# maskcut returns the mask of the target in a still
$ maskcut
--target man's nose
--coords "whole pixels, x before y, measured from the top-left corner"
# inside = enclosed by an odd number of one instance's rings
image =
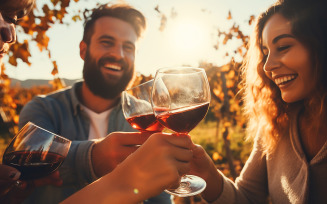
[[[120,59],[124,58],[124,53],[123,46],[121,45],[114,45],[116,46],[112,47],[111,51],[111,55],[115,57],[116,59]]]

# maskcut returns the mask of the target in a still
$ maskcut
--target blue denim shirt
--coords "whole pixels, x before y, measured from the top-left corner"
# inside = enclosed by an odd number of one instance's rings
[[[90,120],[87,114],[83,109],[80,102],[78,101],[76,93],[77,89],[81,88],[83,82],[81,81],[76,83],[71,87],[55,92],[45,96],[38,96],[25,105],[20,114],[19,125],[20,129],[29,121],[52,132],[72,140],[72,145],[66,158],[59,170],[63,183],[62,187],[46,186],[36,188],[34,192],[26,199],[24,203],[43,204],[58,203],[90,183],[98,179],[94,173],[91,160],[91,151],[94,141],[88,141],[89,128],[90,124]],[[115,131],[136,132],[125,119],[122,112],[121,104],[118,104],[111,112],[109,117],[108,134]],[[163,192],[158,196],[145,201],[145,203],[171,203],[170,195]]]

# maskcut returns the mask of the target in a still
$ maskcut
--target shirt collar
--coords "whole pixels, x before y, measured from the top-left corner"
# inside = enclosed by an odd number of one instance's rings
[[[80,110],[81,106],[80,107],[81,103],[78,99],[77,95],[77,91],[82,87],[83,81],[82,79],[81,81],[79,81],[75,83],[74,84],[70,91],[71,96],[72,100],[72,104],[74,112],[74,115],[77,115],[79,110]]]
[[[78,113],[78,111],[80,111],[82,107],[82,103],[78,100],[77,93],[78,90],[81,89],[83,82],[83,80],[79,81],[76,81],[78,82],[74,83],[70,91],[74,113],[74,115],[77,115]],[[114,107],[111,109],[115,111],[120,109],[121,107],[121,98],[119,103]]]

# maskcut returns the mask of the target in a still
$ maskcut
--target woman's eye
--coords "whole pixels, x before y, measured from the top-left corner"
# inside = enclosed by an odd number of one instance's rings
[[[276,49],[279,51],[283,51],[288,49],[289,47],[290,49],[290,45],[286,45],[284,46],[280,46]]]
[[[261,51],[264,61],[267,57],[269,52],[267,48],[262,48]]]

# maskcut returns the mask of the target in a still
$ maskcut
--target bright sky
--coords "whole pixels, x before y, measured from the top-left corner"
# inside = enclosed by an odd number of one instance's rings
[[[240,29],[247,35],[252,31],[252,27],[248,25],[249,15],[257,15],[271,5],[276,0],[150,0],[125,0],[129,3],[142,12],[147,17],[147,30],[143,38],[138,45],[135,64],[136,71],[146,75],[155,74],[155,70],[162,67],[185,65],[198,66],[199,61],[203,60],[218,65],[222,65],[230,60],[223,55],[227,51],[223,49],[215,50],[213,46],[215,42],[218,28],[222,31],[224,31],[232,26],[234,22],[240,25]],[[79,43],[82,38],[83,28],[82,21],[76,22],[72,22],[67,17],[64,21],[70,25],[56,25],[51,28],[48,33],[50,40],[49,46],[53,59],[57,61],[60,77],[71,79],[78,79],[82,78],[83,61],[79,58]],[[6,73],[11,77],[23,80],[28,79],[52,79],[51,71],[53,66],[46,53],[38,50],[35,44],[31,43],[31,50],[32,56],[30,59],[32,65],[28,66],[19,60],[18,67],[13,67],[6,63],[7,68]],[[77,4],[72,0],[69,13],[76,13],[77,9],[94,8],[97,2],[104,3],[109,2],[102,0],[80,0]],[[160,15],[153,9],[159,4],[159,10],[163,13],[167,15],[168,19],[166,28],[163,32],[159,31],[160,21]],[[226,49],[232,49],[237,45],[232,43],[227,43]],[[170,16],[172,10],[176,11],[177,15],[173,20]],[[37,0],[38,6],[51,0]],[[231,11],[233,19],[229,21],[227,19],[229,9]]]

